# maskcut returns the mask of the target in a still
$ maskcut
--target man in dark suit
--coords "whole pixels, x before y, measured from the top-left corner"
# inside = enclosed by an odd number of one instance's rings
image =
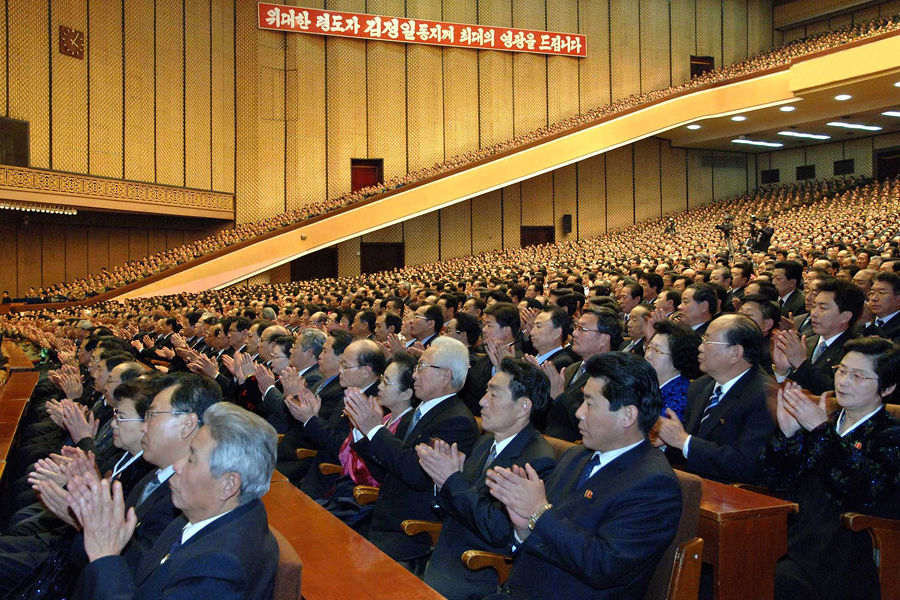
[[[419,464],[415,448],[420,443],[430,443],[433,438],[440,439],[466,453],[470,453],[478,433],[477,424],[469,411],[455,393],[463,387],[468,367],[468,351],[461,342],[444,336],[436,339],[422,355],[416,368],[414,390],[421,402],[414,414],[405,414],[394,436],[382,424],[383,417],[381,407],[372,399],[358,400],[351,396],[346,399],[346,410],[355,428],[353,448],[366,462],[372,475],[381,482],[379,498],[374,510],[368,536],[369,540],[391,557],[414,571],[422,568],[431,546],[426,535],[410,537],[402,533],[401,522],[406,519],[433,520],[433,482]]]
[[[723,482],[752,482],[757,479],[760,453],[775,426],[766,406],[767,393],[772,388],[772,380],[759,366],[767,355],[762,334],[757,324],[744,314],[734,314],[721,316],[711,323],[700,347],[700,367],[706,374],[693,382],[688,390],[684,425],[670,408],[666,410],[666,416],[660,417],[656,443],[667,445],[666,454],[671,462],[701,476]]]
[[[783,316],[791,315],[796,316],[806,312],[805,296],[798,288],[802,279],[802,266],[799,262],[791,260],[785,260],[774,263],[772,282],[775,286],[779,296],[778,301]]]
[[[731,296],[739,300],[743,299],[746,291],[746,287],[750,282],[753,275],[753,264],[749,261],[737,261],[731,268]]]
[[[560,307],[551,307],[536,315],[530,334],[530,348],[525,349],[529,354],[532,349],[539,366],[547,361],[551,362],[556,370],[564,369],[574,362],[577,358],[569,349],[564,347],[566,341],[572,332],[572,320],[567,311]]]
[[[262,418],[232,404],[219,402],[203,414],[204,424],[191,443],[190,457],[178,459],[170,484],[174,505],[182,510],[183,516],[173,521],[136,566],[132,566],[120,555],[136,524],[134,512],[125,513],[119,483],[113,484],[111,495],[108,481],[76,480],[70,493],[73,510],[84,528],[85,549],[91,562],[81,575],[75,597],[96,599],[149,598],[176,598],[271,599],[278,560],[277,543],[268,528],[265,510],[259,499],[268,489],[275,462],[277,434]]]
[[[467,375],[465,384],[458,394],[473,415],[479,416],[481,410],[480,401],[486,391],[487,383],[491,376],[492,365],[488,356],[475,351],[481,337],[481,329],[479,321],[475,317],[460,310],[455,317],[446,323],[444,335],[456,339],[465,345],[469,351],[470,368]]]
[[[780,384],[789,378],[816,395],[834,389],[834,378],[833,367],[839,364],[845,353],[843,347],[846,342],[856,337],[853,326],[863,310],[865,297],[858,287],[846,280],[836,279],[821,282],[811,312],[813,337],[801,337],[794,331],[782,331],[777,333],[773,357],[773,368],[776,379]]]
[[[874,318],[868,323],[863,331],[863,335],[868,336],[876,335],[890,339],[896,342],[900,340],[900,275],[894,272],[882,271],[875,276],[868,294],[869,307]]]
[[[758,252],[767,252],[772,238],[774,234],[774,229],[769,225],[768,216],[761,216],[759,219],[759,224],[754,237],[754,249]]]
[[[642,598],[657,563],[675,535],[682,509],[681,494],[677,478],[661,453],[646,440],[663,405],[652,367],[636,355],[612,352],[590,358],[586,366],[588,381],[584,387],[584,401],[577,411],[584,444],[566,451],[545,484],[530,464],[523,468],[492,468],[486,473],[491,493],[505,505],[515,530],[516,556],[510,576],[497,598]]]
[[[572,350],[584,359],[573,364],[562,371],[555,369],[553,365],[545,363],[542,367],[551,382],[551,404],[546,421],[546,425],[540,425],[544,433],[550,436],[575,442],[580,436],[576,412],[583,400],[582,389],[587,381],[585,361],[593,356],[607,352],[621,345],[623,324],[618,314],[610,308],[600,307],[584,311],[574,327]]]
[[[427,566],[424,577],[425,582],[450,600],[476,600],[496,589],[496,575],[489,570],[471,571],[460,562],[461,553],[470,549],[504,552],[513,541],[513,528],[503,505],[490,496],[484,474],[488,468],[530,464],[540,476],[547,476],[555,463],[555,452],[530,422],[547,408],[549,400],[549,382],[540,369],[521,359],[506,358],[502,361],[500,370],[490,379],[487,392],[482,399],[482,427],[486,433],[480,437],[469,458],[443,443],[433,447],[422,443],[416,448],[421,466],[435,483],[437,505],[444,515],[441,533]]]
[[[682,295],[682,299],[679,307],[682,317],[682,321],[689,325],[697,334],[702,336],[706,331],[713,317],[718,311],[718,296],[714,287],[705,283],[694,283],[687,287]]]
[[[619,350],[632,353],[640,357],[644,357],[644,338],[646,325],[651,313],[651,308],[644,304],[641,304],[632,309],[627,325],[626,324],[630,340],[623,343]]]

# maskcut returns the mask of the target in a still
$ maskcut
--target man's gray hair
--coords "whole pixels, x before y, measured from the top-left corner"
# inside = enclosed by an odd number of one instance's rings
[[[441,336],[434,339],[428,348],[434,349],[434,357],[435,366],[439,366],[443,368],[447,368],[451,371],[452,379],[451,385],[455,391],[459,391],[464,386],[469,368],[469,351],[463,343],[455,339],[445,336]]]
[[[209,464],[211,474],[217,478],[229,472],[237,473],[241,476],[240,505],[262,497],[268,491],[277,456],[277,434],[274,428],[263,418],[229,402],[219,402],[209,407],[203,415],[203,423],[217,444],[210,455]]]
[[[318,329],[312,328],[302,329],[298,339],[302,351],[311,350],[314,356],[318,358],[322,351],[326,342],[327,338],[326,334]]]

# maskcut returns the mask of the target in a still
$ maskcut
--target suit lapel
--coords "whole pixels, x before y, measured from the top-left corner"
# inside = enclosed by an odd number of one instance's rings
[[[689,433],[696,434],[702,417],[703,412],[708,402],[715,384],[715,380],[710,377],[704,386],[698,393],[694,406],[690,407],[691,411],[686,424],[685,430]]]
[[[456,400],[457,396],[455,394],[441,401],[422,416],[403,444],[412,447],[419,443],[418,437],[421,431],[440,415],[450,407],[452,403]]]
[[[722,398],[718,404],[710,410],[708,417],[699,424],[698,430],[698,434],[702,437],[720,424],[720,421],[724,421],[726,415],[740,400],[746,387],[746,382],[754,373],[754,367],[747,371],[729,390]]]
[[[143,559],[138,567],[135,579],[135,584],[137,588],[159,568],[168,568],[166,564],[161,561],[168,555],[173,543],[181,536],[184,527],[187,523],[187,519],[183,515],[176,518],[163,532],[157,539],[152,548]]]

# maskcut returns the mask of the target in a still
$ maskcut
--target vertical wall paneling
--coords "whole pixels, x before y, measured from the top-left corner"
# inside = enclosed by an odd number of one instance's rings
[[[613,65],[611,76],[612,101],[625,98],[633,94],[640,93],[640,48],[638,31],[640,26],[639,14],[640,2],[623,2],[613,1],[610,5],[611,64]]]
[[[747,181],[748,163],[746,154],[730,153],[713,153],[716,160],[713,175],[713,183],[714,199],[721,199],[747,193]]]
[[[287,203],[289,209],[320,201],[326,197],[328,166],[326,160],[327,151],[326,120],[326,86],[325,37],[312,35],[285,34],[286,54],[286,144],[287,162],[286,171]],[[303,2],[303,6],[321,7],[321,2]],[[393,101],[396,108],[397,95],[393,94]],[[385,157],[386,168],[389,164],[389,158]],[[403,155],[398,160],[405,162]]]
[[[749,46],[748,33],[748,4],[750,0],[731,0],[722,2],[722,9],[723,21],[722,25],[724,54],[723,59],[723,64],[731,64],[744,59],[747,55]]]
[[[407,133],[408,144],[407,153],[409,170],[414,171],[444,160],[444,134],[443,119],[444,111],[443,88],[441,75],[442,63],[442,52],[440,48],[413,44],[406,47],[407,67],[406,71]],[[425,0],[407,0],[407,15],[411,18],[440,19],[441,12],[439,3],[429,2]],[[475,88],[471,87],[471,93],[475,94]]]
[[[129,260],[140,259],[148,254],[148,231],[129,229],[128,232],[128,244]]]
[[[608,26],[608,2],[601,0],[579,0],[579,10],[580,32],[587,36],[587,59],[579,59],[581,86],[580,84],[581,105],[584,110],[609,104],[610,90],[609,31]]]
[[[7,92],[8,80],[7,65],[9,58],[7,47],[8,40],[7,35],[7,23],[6,19],[7,9],[7,0],[3,0],[0,4],[0,47],[4,52],[4,57],[0,59],[0,113],[8,117],[8,112],[7,108],[8,98]]]
[[[579,86],[578,59],[559,56],[549,56],[547,60],[548,75],[547,80],[548,108],[549,123],[553,123],[574,115],[578,113],[579,97]],[[547,0],[547,28],[552,31],[575,32],[578,28],[579,17],[577,4],[569,0]]]
[[[685,149],[672,148],[670,142],[661,139],[662,145],[661,151],[662,207],[663,214],[669,214],[681,211],[686,205],[686,192]]]
[[[99,273],[101,269],[110,265],[109,240],[109,229],[104,227],[90,227],[88,231],[88,260],[87,269],[89,273]]]
[[[405,120],[397,118],[397,100],[404,98],[406,81],[404,76],[405,56],[404,46],[400,44],[381,42],[369,42],[367,48],[367,109],[368,121],[366,127],[368,134],[368,144],[367,157],[384,158],[384,179],[404,175],[406,166],[406,141]],[[374,14],[398,15],[403,14],[403,0],[369,0],[367,10]],[[450,126],[445,122],[445,128]],[[475,116],[474,110],[471,116]]]
[[[7,0],[10,18],[8,24],[9,114],[11,118],[29,121],[30,149],[30,165],[37,168],[50,168],[50,100],[48,52],[48,2],[37,0]]]
[[[548,105],[548,87],[539,83],[546,81],[548,64],[545,56],[526,53],[517,53],[512,55],[513,69],[512,80],[513,84],[514,126],[516,135],[521,135],[547,125]],[[546,9],[546,0],[521,0],[512,3],[512,27],[539,30],[544,29],[547,16]]]
[[[41,285],[45,286],[66,281],[66,227],[61,224],[42,224],[41,249]]]
[[[696,22],[697,0],[680,0],[670,3],[672,42],[671,48],[672,64],[672,82],[676,84],[690,79],[690,56],[697,54]]]
[[[502,218],[501,190],[496,190],[484,196],[471,199],[467,204],[471,205],[472,215],[472,253],[478,253],[501,248],[501,235],[504,224]]]
[[[338,260],[339,276],[343,276],[348,277],[360,274],[360,238],[354,238],[349,240],[342,242],[337,245],[338,253]]]
[[[125,178],[140,181],[155,181],[154,120],[154,38],[153,34],[154,4],[153,0],[133,0],[124,2],[125,42],[124,58],[125,80],[124,138],[125,165],[124,170]]]
[[[468,201],[455,204],[441,210],[441,249],[440,256],[442,260],[469,255],[472,248],[472,231]]]
[[[662,141],[654,137],[640,141],[634,145],[635,152],[634,157],[635,217],[637,221],[660,217],[660,154],[659,145]]]
[[[521,182],[521,203],[522,220],[521,225],[528,226],[548,226],[553,225],[553,172],[549,172]]]
[[[844,158],[852,158],[855,162],[855,173],[867,176],[871,176],[873,171],[872,160],[872,140],[869,138],[860,138],[851,140],[844,143]]]
[[[212,189],[218,191],[235,192],[234,176],[235,150],[235,84],[234,73],[235,69],[234,2],[227,0],[211,0],[211,81],[213,82],[211,90],[211,149]],[[314,106],[309,106],[306,110],[314,110]],[[322,60],[314,63],[321,66]],[[297,38],[313,36],[293,36]]]
[[[90,116],[88,125],[90,129],[88,153],[91,174],[107,177],[123,178],[123,82],[124,74],[122,56],[122,3],[104,1],[102,10],[91,10],[88,14],[90,34],[87,45],[87,58],[90,62],[89,91]],[[93,7],[97,0],[92,0]]]
[[[753,54],[761,51],[771,46],[772,41],[771,12],[772,9],[770,0],[748,0],[748,54]]]
[[[152,254],[163,251],[167,248],[166,243],[166,231],[158,229],[151,229],[147,231],[147,254]]]
[[[634,198],[632,150],[631,146],[625,146],[606,153],[606,194],[608,210],[607,223],[609,230],[620,229],[633,223],[633,206]]]
[[[701,151],[690,150],[686,152],[687,172],[689,174],[687,182],[688,202],[689,207],[693,208],[705,203],[709,202],[713,199],[712,176],[712,168],[704,165],[703,157],[705,153]]]
[[[521,244],[521,228],[522,223],[521,218],[523,214],[522,199],[522,192],[520,184],[515,184],[502,188],[502,221],[503,225],[502,242],[503,246],[507,248],[518,248]]]
[[[40,287],[42,283],[42,224],[38,223],[27,224],[16,228],[17,264],[18,289],[24,294],[28,287]]]
[[[696,9],[697,51],[699,55],[714,57],[716,67],[722,66],[722,4],[725,0],[696,0],[697,4]]]
[[[405,256],[407,266],[432,262],[438,260],[440,237],[438,231],[438,212],[433,212],[405,221],[404,236],[406,249]]]
[[[86,54],[84,60],[59,54],[59,25],[86,32],[87,28],[86,0],[51,0],[51,37],[50,46],[52,73],[51,101],[52,105],[52,139],[53,169],[81,173],[87,172],[88,145],[88,128],[87,61],[90,44],[86,41]]]
[[[640,33],[641,87],[643,92],[664,89],[669,87],[670,68],[669,25],[669,0],[640,0],[641,15],[640,24]]]
[[[578,184],[576,178],[576,165],[572,164],[556,170],[553,174],[554,194],[553,209],[554,207],[553,223],[555,227],[557,242],[576,240],[578,235],[576,219],[578,195]],[[570,233],[564,234],[562,226],[562,219],[564,214],[570,214],[572,218],[572,229]]]
[[[88,272],[88,232],[87,228],[76,226],[65,226],[65,281],[71,281],[72,279],[84,277]]]
[[[479,63],[481,104],[480,126],[482,146],[488,146],[511,138],[513,133],[513,117],[512,56],[510,52],[488,51],[479,51]],[[478,5],[480,23],[495,26],[511,26],[510,4],[508,0],[479,0]]]
[[[467,49],[445,48],[443,52],[443,72],[444,140],[446,157],[451,157],[465,152],[478,146],[478,90],[473,77],[478,68],[478,53]],[[472,23],[477,21],[475,0],[444,0],[444,19],[451,22]]]
[[[399,243],[403,241],[402,223],[398,223],[375,231],[362,236],[362,242],[369,243]]]
[[[130,230],[126,228],[113,227],[109,229],[109,240],[108,244],[109,260],[109,265],[118,265],[128,261],[130,258]]]
[[[185,37],[184,140],[184,179],[186,187],[210,189],[212,177],[211,134],[211,107],[210,28],[209,0],[185,0],[185,16],[184,23]],[[223,93],[224,89],[216,92]]]
[[[606,216],[605,209],[605,172],[604,167],[607,155],[602,154],[587,159],[578,163],[579,203],[578,210],[578,228],[579,237],[584,238],[599,235],[605,231]]]
[[[185,89],[184,70],[182,0],[156,0],[156,93],[156,134],[156,169],[157,181],[164,184],[180,186],[184,185],[184,93]]]

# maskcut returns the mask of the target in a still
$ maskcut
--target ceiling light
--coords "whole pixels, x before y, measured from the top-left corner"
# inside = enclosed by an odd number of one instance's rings
[[[748,118],[747,117],[742,115],[738,115],[731,117],[731,120],[734,121],[739,122],[744,121]]]
[[[806,138],[810,139],[823,140],[830,139],[830,136],[822,134],[814,134],[791,131],[782,131],[777,134],[779,135],[800,138]]]
[[[852,98],[852,96],[848,94],[839,94],[833,98],[837,101],[844,101],[848,100]]]
[[[686,128],[690,130],[697,130],[701,128],[701,125],[697,124],[691,124],[686,126]]]
[[[900,81],[893,83],[894,86],[900,88]]]
[[[738,139],[733,139],[732,143],[751,145],[776,148],[783,147],[782,143],[759,141],[740,138]]]
[[[837,121],[827,123],[827,125],[835,127],[840,127],[850,129],[854,129],[868,131],[878,131],[882,129],[881,127],[849,123]]]
[[[795,110],[796,110],[796,106],[791,105],[780,106],[779,110],[783,112],[791,112]]]
[[[892,117],[896,117],[900,118],[900,111],[886,111],[881,113],[882,115]]]

